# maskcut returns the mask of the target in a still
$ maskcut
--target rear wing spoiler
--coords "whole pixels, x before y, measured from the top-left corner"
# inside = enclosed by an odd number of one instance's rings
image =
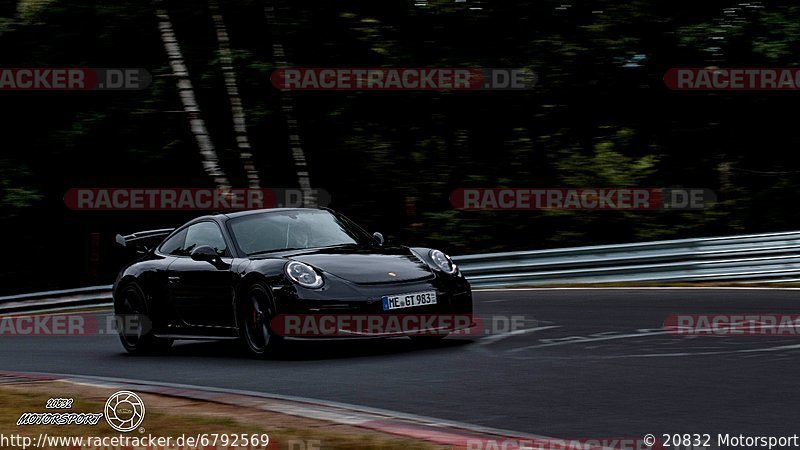
[[[174,231],[174,227],[169,229],[163,229],[143,231],[124,236],[118,233],[115,238],[115,243],[122,248],[134,248],[138,254],[144,254],[148,252],[160,243],[167,236]]]

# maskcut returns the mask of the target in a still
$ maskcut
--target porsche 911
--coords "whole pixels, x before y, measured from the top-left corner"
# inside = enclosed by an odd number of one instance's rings
[[[472,295],[470,285],[451,258],[440,250],[387,244],[380,233],[371,234],[344,216],[330,209],[284,208],[224,213],[199,217],[177,228],[141,232],[117,237],[118,245],[138,250],[137,258],[122,269],[113,286],[114,309],[117,316],[140,317],[144,325],[119,331],[122,344],[129,353],[149,353],[167,349],[176,340],[239,339],[251,354],[261,356],[272,352],[287,340],[322,338],[376,338],[405,336],[428,343],[470,326],[470,321],[451,318],[472,316]],[[317,326],[306,329],[311,317]],[[297,333],[290,333],[292,324],[297,325]],[[327,324],[328,332],[322,332],[321,324]]]

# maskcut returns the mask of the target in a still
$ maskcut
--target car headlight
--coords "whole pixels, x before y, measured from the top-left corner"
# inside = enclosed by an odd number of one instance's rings
[[[438,250],[433,250],[429,253],[431,258],[438,269],[446,273],[451,274],[456,273],[457,267],[450,258],[444,253]]]
[[[321,287],[323,284],[323,278],[309,265],[296,261],[292,261],[286,265],[285,269],[287,276],[300,286],[313,289]]]

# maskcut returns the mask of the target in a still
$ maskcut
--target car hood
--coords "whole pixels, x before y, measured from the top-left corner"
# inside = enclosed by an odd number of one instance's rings
[[[307,251],[296,254],[285,255],[286,258],[306,263],[335,276],[351,282],[362,284],[404,282],[431,278],[433,274],[429,267],[410,250],[404,247],[366,248],[348,247],[350,248],[337,248],[319,249],[311,252]]]

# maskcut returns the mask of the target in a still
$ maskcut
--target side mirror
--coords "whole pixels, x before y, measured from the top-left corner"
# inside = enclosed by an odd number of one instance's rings
[[[216,251],[211,247],[206,245],[202,245],[192,250],[191,255],[191,259],[197,261],[203,261],[213,263],[219,260],[219,256]]]
[[[385,240],[382,234],[378,232],[374,232],[376,233],[373,233],[373,237],[377,242],[379,245],[383,245],[385,241]]]

